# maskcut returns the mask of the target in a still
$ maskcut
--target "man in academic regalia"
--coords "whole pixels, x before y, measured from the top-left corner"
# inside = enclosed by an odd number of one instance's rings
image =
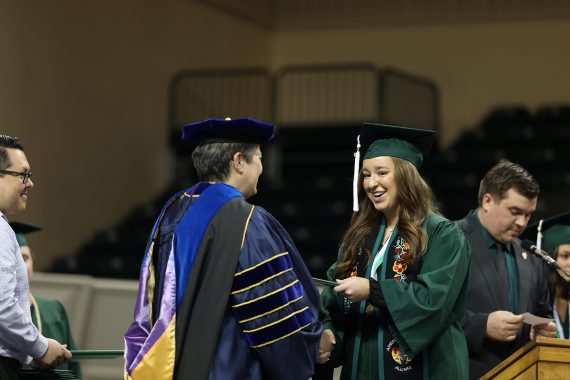
[[[59,301],[38,297],[34,297],[30,291],[29,298],[32,321],[40,333],[46,337],[54,339],[66,345],[69,350],[74,350],[77,348],[71,332],[68,318],[65,310],[63,306]],[[27,268],[28,280],[30,280],[34,272],[33,261],[35,256],[32,251],[27,238],[27,234],[42,230],[37,226],[21,222],[14,221],[9,223],[15,233],[22,257]],[[79,362],[73,358],[72,360],[64,363],[57,367],[56,369],[71,370],[76,379],[81,379],[81,371]]]
[[[467,310],[462,319],[462,325],[467,341],[469,352],[469,370],[471,379],[478,379],[522,346],[536,335],[554,336],[555,332],[554,322],[532,326],[523,324],[523,313],[528,312],[540,317],[552,317],[552,310],[548,295],[544,265],[537,257],[523,250],[518,236],[523,233],[530,217],[536,208],[539,190],[539,185],[530,174],[521,166],[503,159],[488,172],[481,181],[478,199],[478,208],[470,213],[458,223],[470,244],[472,252]]]
[[[250,119],[227,120],[210,119],[184,126],[182,139],[195,148],[192,157],[201,182],[173,196],[165,205],[158,218],[149,240],[142,267],[134,320],[125,335],[125,379],[212,379],[286,379],[297,380],[311,377],[318,352],[321,335],[321,326],[317,319],[319,294],[303,262],[288,233],[266,210],[246,202],[247,198],[256,194],[258,179],[262,171],[260,145],[273,139],[274,125]]]

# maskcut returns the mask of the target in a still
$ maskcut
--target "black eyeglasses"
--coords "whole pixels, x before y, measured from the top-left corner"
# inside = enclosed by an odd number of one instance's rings
[[[10,175],[22,177],[22,183],[25,184],[27,183],[30,178],[31,178],[32,174],[31,172],[19,172],[7,170],[1,170],[0,168],[0,173],[3,174],[8,174]]]

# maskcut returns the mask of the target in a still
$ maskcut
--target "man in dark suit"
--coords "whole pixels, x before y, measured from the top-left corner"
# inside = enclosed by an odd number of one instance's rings
[[[555,326],[553,322],[531,326],[523,323],[523,313],[528,312],[541,317],[551,317],[552,313],[547,290],[545,268],[540,260],[522,249],[518,237],[525,229],[529,219],[536,208],[539,190],[539,186],[530,173],[520,166],[503,159],[487,173],[481,182],[478,197],[478,208],[470,213],[458,223],[470,244],[472,251],[467,309],[461,321],[468,345],[470,360],[470,379],[477,379],[490,370],[536,335],[553,337],[555,333]]]

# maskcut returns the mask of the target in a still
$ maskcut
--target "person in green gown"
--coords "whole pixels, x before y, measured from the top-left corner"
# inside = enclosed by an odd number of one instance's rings
[[[363,124],[355,156],[354,213],[340,245],[337,261],[328,270],[327,277],[339,285],[325,288],[322,293],[320,310],[323,328],[335,333],[328,346],[321,344],[321,356],[315,379],[331,379],[334,367],[342,366],[341,380],[412,379],[468,379],[468,350],[459,320],[465,309],[471,248],[457,225],[438,214],[431,190],[417,170],[429,153],[435,137],[434,131],[407,128],[378,124]],[[361,151],[363,153],[362,170],[358,169]]]
[[[558,264],[566,273],[570,273],[570,212],[566,212],[540,222],[530,227],[530,229],[540,226],[540,230],[538,234],[537,244],[554,258]],[[556,337],[563,339],[570,339],[570,277],[561,271],[550,272],[549,281],[549,289],[551,298],[553,301],[553,315],[557,330]]]
[[[76,345],[71,332],[67,315],[63,306],[60,301],[34,297],[30,291],[29,296],[32,321],[43,336],[57,340],[62,344],[66,344],[69,350],[76,350]],[[9,222],[15,233],[22,256],[27,268],[28,280],[29,282],[33,274],[33,255],[26,235],[31,232],[40,231],[40,227],[20,222]],[[71,370],[75,378],[81,379],[82,375],[79,362],[73,359],[60,365],[55,369]]]

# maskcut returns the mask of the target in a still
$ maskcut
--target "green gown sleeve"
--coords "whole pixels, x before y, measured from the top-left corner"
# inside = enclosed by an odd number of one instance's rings
[[[71,332],[68,318],[65,310],[62,304],[55,300],[49,300],[36,297],[37,303],[39,308],[42,321],[43,331],[43,335],[56,340],[63,344],[67,344],[67,349],[72,350],[78,349],[77,348]],[[82,374],[79,361],[73,358],[72,360],[64,363],[57,367],[59,369],[71,370],[77,379],[82,379]],[[33,324],[38,324],[34,317]]]
[[[333,287],[329,286],[324,286],[320,299],[319,312],[319,318],[322,324],[323,331],[329,329],[334,333],[336,342],[335,346],[331,354],[331,358],[327,363],[316,366],[313,380],[331,380],[333,377],[334,368],[341,366],[344,360],[344,332],[345,316],[342,310],[342,299],[333,291]],[[337,263],[335,263],[327,270],[327,279],[334,281],[334,273]]]
[[[427,250],[421,259],[421,269],[416,281],[407,283],[390,279],[380,281],[380,287],[393,323],[390,328],[402,351],[409,355],[415,356],[431,343],[440,332],[457,321],[465,309],[470,258],[470,248],[461,230],[452,222],[441,217],[432,215],[428,223],[427,230],[429,238]]]
[[[329,329],[334,333],[336,343],[330,359],[331,365],[335,367],[341,366],[344,360],[343,356],[344,350],[344,335],[345,315],[343,311],[342,297],[335,293],[332,286],[325,286],[321,294],[320,305],[320,316],[323,326],[323,331]],[[331,281],[335,281],[334,274],[337,264],[336,262],[327,270],[327,278]]]

